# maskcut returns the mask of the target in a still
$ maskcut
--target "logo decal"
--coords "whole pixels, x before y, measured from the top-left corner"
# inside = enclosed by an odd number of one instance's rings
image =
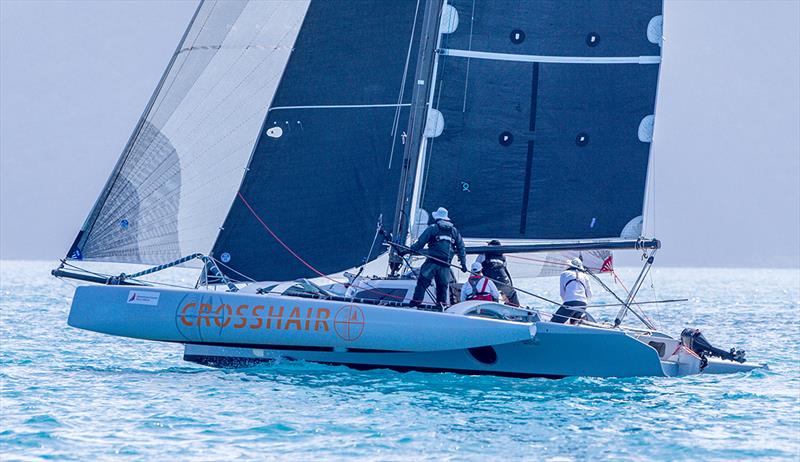
[[[355,341],[363,334],[365,323],[365,317],[362,309],[355,305],[349,305],[341,308],[337,313],[334,320],[334,329],[337,335],[344,340],[349,341]]]
[[[131,290],[128,295],[127,302],[128,304],[132,304],[149,305],[154,306],[158,305],[159,297],[159,292],[140,291],[136,290]]]

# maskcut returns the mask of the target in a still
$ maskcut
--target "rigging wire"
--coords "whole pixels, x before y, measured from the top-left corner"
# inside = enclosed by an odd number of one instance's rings
[[[237,195],[246,207],[254,217],[271,236],[294,257],[305,266],[320,277],[333,281],[335,283],[340,284],[343,283],[321,272],[305,260],[283,241],[263,220],[239,191]],[[354,287],[372,292],[387,297],[401,300],[405,300],[405,297],[402,297],[391,294],[381,292],[372,288],[366,287],[368,288],[353,286]]]
[[[249,276],[236,270],[223,262],[222,261],[217,259],[212,256],[208,257],[213,260],[216,264],[220,265],[242,277],[250,282],[257,282],[256,280]]]

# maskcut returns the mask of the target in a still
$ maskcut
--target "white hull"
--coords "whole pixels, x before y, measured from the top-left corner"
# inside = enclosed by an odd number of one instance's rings
[[[84,286],[77,288],[69,318],[70,326],[114,335],[185,344],[185,359],[204,364],[229,367],[282,358],[345,365],[359,369],[384,368],[399,370],[441,371],[521,377],[610,376],[671,376],[701,373],[700,359],[673,339],[658,333],[645,334],[596,326],[555,324],[548,322],[519,322],[464,315],[477,309],[504,310],[504,306],[489,302],[464,302],[443,313],[362,303],[270,294],[266,295],[191,290],[136,288],[113,286]],[[703,372],[730,372],[751,370],[759,365],[723,361],[711,363]]]

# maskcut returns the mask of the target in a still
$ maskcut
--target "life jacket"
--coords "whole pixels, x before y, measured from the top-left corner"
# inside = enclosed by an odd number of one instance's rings
[[[438,222],[436,224],[437,230],[436,234],[433,236],[433,240],[436,242],[446,241],[453,245],[455,244],[455,239],[453,235],[454,226],[450,225],[450,226],[443,225]]]
[[[489,281],[486,277],[480,276],[471,276],[468,278],[468,282],[472,288],[472,292],[467,296],[467,300],[476,300],[495,301],[492,295],[490,292],[486,291]],[[477,286],[481,279],[484,281],[480,290],[478,290]]]
[[[502,253],[488,252],[484,254],[484,259],[482,263],[482,269],[483,273],[486,277],[506,283],[509,282],[506,270],[506,259]]]
[[[436,226],[435,233],[429,239],[427,243],[428,251],[428,255],[442,261],[440,262],[433,261],[442,266],[447,265],[443,262],[450,262],[455,253],[457,238],[457,232],[451,223],[446,223],[438,221],[434,224],[430,226]]]
[[[578,273],[579,272],[575,271],[575,278],[571,279],[564,284],[564,289],[566,290],[569,285],[570,284],[574,282],[580,285],[584,288],[584,292],[586,290],[586,286],[585,285],[579,278]]]

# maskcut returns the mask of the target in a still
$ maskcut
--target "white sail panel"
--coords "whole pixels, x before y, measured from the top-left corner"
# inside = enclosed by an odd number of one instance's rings
[[[301,27],[310,1],[208,1],[201,4],[140,123],[137,127],[107,185],[68,255],[72,258],[144,263],[160,263],[194,252],[209,252],[232,202]]]

